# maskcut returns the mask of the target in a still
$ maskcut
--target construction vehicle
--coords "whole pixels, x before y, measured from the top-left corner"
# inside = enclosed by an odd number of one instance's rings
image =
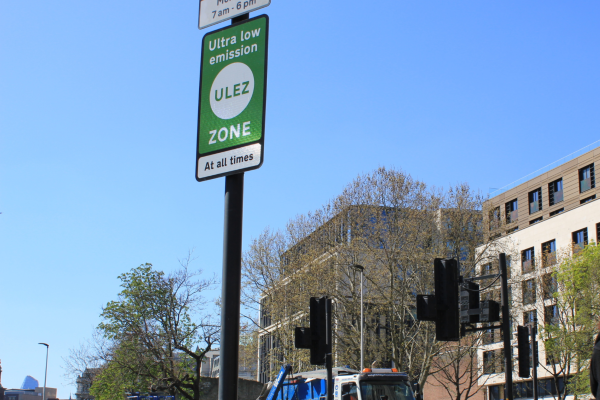
[[[419,400],[414,396],[413,387],[418,391],[418,387],[412,386],[407,374],[398,372],[395,368],[385,369],[366,368],[361,372],[347,368],[333,368],[332,372],[333,380],[333,400]],[[291,375],[291,366],[285,365],[281,370],[273,384],[266,400],[327,400],[326,385],[327,374],[326,370],[309,371]]]

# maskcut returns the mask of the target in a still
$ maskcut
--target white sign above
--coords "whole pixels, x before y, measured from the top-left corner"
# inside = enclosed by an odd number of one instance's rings
[[[269,6],[272,0],[200,0],[199,25],[199,29],[203,29],[216,24],[233,18],[242,14],[244,14]]]

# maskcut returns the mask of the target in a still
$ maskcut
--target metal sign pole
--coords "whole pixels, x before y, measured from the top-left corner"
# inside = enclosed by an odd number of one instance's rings
[[[226,176],[225,187],[225,208],[222,291],[220,367],[218,390],[218,400],[230,400],[238,398],[239,335],[240,321],[241,260],[242,254],[243,191],[244,185],[244,173]]]
[[[501,276],[502,304],[502,327],[504,347],[505,367],[505,399],[509,400],[513,400],[513,383],[512,376],[513,370],[511,341],[510,320],[508,291],[508,282],[506,262],[506,258],[505,253],[499,253],[499,263]]]
[[[532,350],[533,356],[532,354],[533,361],[532,372],[533,396],[534,400],[538,400],[538,383],[537,368],[538,364],[537,343],[537,311],[535,311],[536,315],[535,314],[533,325],[531,328],[531,334]]]

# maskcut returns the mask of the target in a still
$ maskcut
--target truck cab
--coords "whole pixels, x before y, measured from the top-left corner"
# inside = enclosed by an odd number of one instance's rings
[[[334,400],[415,400],[407,374],[403,373],[399,373],[396,369],[375,369],[365,368],[362,373],[349,375],[338,374],[334,379]]]

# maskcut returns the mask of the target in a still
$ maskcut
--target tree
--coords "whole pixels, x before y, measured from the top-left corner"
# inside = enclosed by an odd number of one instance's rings
[[[202,316],[197,320],[193,318],[207,312],[208,303],[203,297],[203,292],[212,288],[215,283],[214,279],[199,279],[200,272],[193,273],[188,270],[189,258],[182,265],[181,269],[167,276],[163,272],[153,269],[152,264],[144,264],[118,277],[122,288],[117,300],[109,302],[103,309],[101,315],[103,321],[99,326],[93,340],[79,350],[72,351],[67,364],[67,371],[72,374],[80,371],[83,366],[93,364],[101,368],[92,385],[91,392],[99,400],[119,398],[127,391],[159,391],[175,394],[180,398],[199,400],[201,395],[200,380],[201,363],[205,355],[219,340],[219,326],[208,316]]]
[[[565,384],[565,391],[556,390],[555,398],[562,400],[568,395],[573,395],[575,399],[584,394],[589,394],[589,363],[593,349],[594,337],[598,332],[596,327],[600,308],[600,300],[597,293],[600,288],[600,247],[592,243],[583,249],[570,248],[563,251],[561,262],[548,273],[542,275],[540,282],[541,292],[552,299],[544,307],[544,320],[540,328],[540,337],[544,340],[546,361],[540,365],[552,376],[555,387],[560,389],[561,383]]]
[[[358,177],[344,189],[343,193],[315,212],[293,218],[283,231],[274,232],[268,229],[253,241],[243,260],[244,276],[244,304],[257,315],[248,315],[259,329],[265,362],[273,375],[284,361],[293,364],[296,371],[313,368],[308,362],[308,351],[297,351],[294,347],[294,327],[307,325],[309,297],[328,295],[334,299],[335,343],[336,365],[347,365],[358,369],[360,362],[360,274],[353,264],[364,265],[365,361],[367,366],[377,360],[380,366],[394,366],[419,380],[422,387],[430,372],[432,362],[442,345],[435,341],[434,325],[416,320],[415,294],[433,292],[433,258],[457,256],[465,272],[473,271],[481,255],[475,250],[483,241],[481,217],[482,196],[472,192],[466,184],[458,185],[445,192],[432,188],[399,171],[381,168],[372,173]]]

